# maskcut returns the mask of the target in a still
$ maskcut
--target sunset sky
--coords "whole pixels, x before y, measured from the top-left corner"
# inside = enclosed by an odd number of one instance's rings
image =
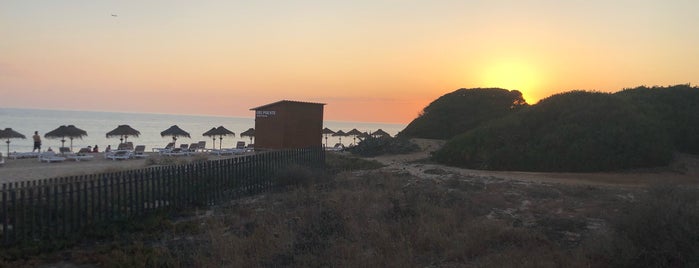
[[[0,1],[0,107],[222,115],[253,117],[249,108],[284,99],[326,103],[325,120],[407,123],[435,98],[459,88],[496,87],[521,90],[530,104],[557,92],[582,89],[612,92],[641,85],[699,84],[699,0],[651,1],[646,0],[594,1],[468,1],[355,0],[351,1],[176,1]]]

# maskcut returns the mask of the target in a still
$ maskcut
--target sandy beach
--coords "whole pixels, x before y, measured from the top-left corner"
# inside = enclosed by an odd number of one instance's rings
[[[66,160],[62,162],[56,162],[50,163],[40,162],[37,158],[15,159],[5,159],[5,164],[0,167],[0,183],[33,180],[90,174],[123,170],[139,169],[149,167],[147,158],[159,159],[161,156],[156,153],[147,153],[149,157],[140,159],[118,160],[105,159],[103,153],[95,153],[93,159],[86,161],[78,161]],[[236,156],[222,156],[207,154],[200,154],[191,156],[178,156],[175,161],[190,161],[194,159],[199,159],[206,158],[211,160],[216,159],[230,158]]]

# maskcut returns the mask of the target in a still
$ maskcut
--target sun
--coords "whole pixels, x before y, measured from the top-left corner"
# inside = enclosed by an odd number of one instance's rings
[[[519,61],[501,61],[489,65],[483,70],[480,84],[484,87],[496,87],[511,90],[520,90],[529,104],[539,100],[529,99],[535,95],[536,95],[536,91],[540,90],[542,83],[542,76],[534,65]]]

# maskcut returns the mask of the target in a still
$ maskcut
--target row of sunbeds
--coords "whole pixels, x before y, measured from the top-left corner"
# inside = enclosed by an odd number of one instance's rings
[[[138,145],[134,147],[130,141],[126,143],[121,143],[116,150],[105,151],[104,155],[105,159],[118,160],[125,160],[135,158],[144,158],[149,156],[145,152],[145,145]]]
[[[197,143],[185,144],[181,144],[180,147],[174,147],[174,143],[167,144],[165,148],[153,148],[153,152],[157,152],[161,155],[172,156],[181,156],[197,154],[202,153],[206,153],[219,155],[228,155],[241,154],[254,151],[254,147],[251,145],[246,146],[245,142],[238,141],[235,148],[211,149],[205,149],[206,143],[205,141],[200,141]]]
[[[205,149],[206,141],[199,141],[198,143],[183,144],[176,148],[173,141],[162,148],[152,148],[153,152],[157,152],[161,155],[168,156],[187,156],[202,153],[206,153],[218,155],[236,155],[254,151],[253,144],[246,145],[245,142],[238,141],[235,148],[211,149]],[[85,148],[80,149],[77,153],[72,151],[67,147],[60,147],[58,154],[52,151],[38,152],[11,153],[8,157],[13,159],[30,158],[37,158],[41,162],[62,162],[66,160],[83,161],[87,161],[94,159],[94,155],[89,149]],[[105,151],[104,154],[105,159],[118,160],[123,160],[137,158],[144,158],[149,156],[145,152],[145,145],[138,145],[134,147],[130,141],[126,143],[121,143],[116,150]],[[4,164],[4,159],[0,153],[0,165]]]

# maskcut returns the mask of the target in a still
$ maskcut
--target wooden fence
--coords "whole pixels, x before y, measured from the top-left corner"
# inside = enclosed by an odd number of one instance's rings
[[[273,181],[275,173],[291,165],[298,165],[313,168],[323,168],[325,159],[324,151],[320,148],[266,152],[227,159],[205,161],[180,165],[153,167],[135,170],[9,183],[3,183],[0,192],[0,232],[1,240],[4,245],[11,245],[21,241],[41,241],[74,237],[97,225],[146,216],[161,211],[172,212],[191,207],[212,205],[242,196],[268,191],[276,186]]]

